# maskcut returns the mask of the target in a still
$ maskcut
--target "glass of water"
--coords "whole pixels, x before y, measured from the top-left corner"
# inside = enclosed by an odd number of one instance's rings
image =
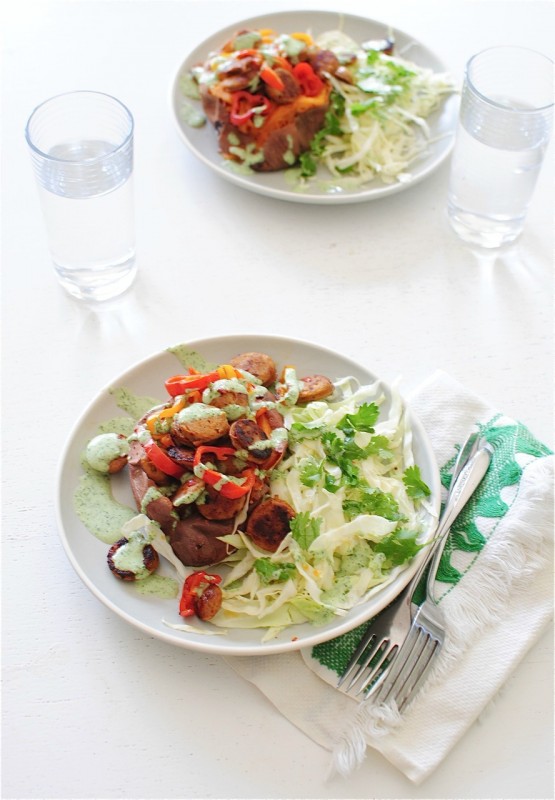
[[[484,247],[495,248],[514,241],[523,230],[524,222],[551,133],[553,109],[553,62],[542,54],[518,46],[500,46],[485,50],[472,57],[466,67],[462,91],[459,123],[452,161],[448,200],[448,215],[451,225],[462,240]]]
[[[74,297],[93,302],[108,300],[118,296],[130,287],[136,275],[133,189],[132,185],[134,120],[130,112],[119,100],[104,93],[89,91],[75,91],[51,98],[37,107],[30,116],[25,132],[39,191],[47,231],[49,246],[55,269],[62,286]]]

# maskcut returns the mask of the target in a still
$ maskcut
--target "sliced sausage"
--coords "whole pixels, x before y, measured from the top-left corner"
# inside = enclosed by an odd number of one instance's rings
[[[246,371],[260,380],[263,385],[267,386],[273,383],[276,378],[276,368],[275,363],[271,357],[265,354],[256,352],[248,352],[236,356],[230,360],[230,364],[234,367]]]
[[[296,99],[300,93],[300,86],[293,74],[284,68],[277,67],[273,70],[283,83],[283,89],[274,88],[270,86],[266,86],[266,93],[272,100],[278,104],[284,104],[289,103]]]
[[[244,414],[248,413],[249,401],[247,393],[228,391],[224,391],[221,392],[214,398],[210,401],[210,405],[220,409],[224,409],[229,406],[235,406],[242,409],[244,408]]]
[[[128,539],[124,537],[110,547],[107,558],[108,565],[113,574],[120,579],[128,582],[137,580],[137,574],[131,570],[124,570],[117,567],[114,562],[114,557],[120,549],[129,543]],[[142,551],[143,555],[143,563],[145,568],[149,573],[153,573],[158,568],[159,562],[159,557],[157,551],[149,544],[145,544]]]
[[[212,619],[220,609],[222,602],[222,591],[218,585],[211,583],[203,590],[201,594],[196,597],[194,601],[195,612],[200,619],[206,621]]]
[[[327,377],[320,375],[312,375],[314,376],[303,377],[300,382],[301,386],[298,401],[300,403],[306,403],[323,399],[332,395],[334,391],[334,387],[332,383]]]
[[[218,491],[208,484],[206,487],[206,502],[197,504],[198,512],[205,518],[211,520],[226,520],[233,519],[242,509],[246,500],[246,495],[238,498],[226,498]]]
[[[289,504],[277,498],[273,497],[262,502],[252,510],[247,522],[246,532],[260,549],[271,552],[275,552],[284,538],[290,531],[291,520],[295,517],[295,512]]]
[[[167,448],[167,453],[170,458],[180,466],[190,471],[193,471],[195,453],[194,449],[191,449],[174,445]]]
[[[258,463],[263,463],[267,458],[271,451],[268,447],[264,448],[263,446],[258,449],[254,446],[259,442],[263,442],[268,440],[267,436],[254,420],[246,419],[242,419],[235,422],[231,425],[229,434],[233,446],[238,450],[247,450],[249,454],[249,460]]]
[[[197,446],[207,442],[211,442],[226,436],[229,431],[229,424],[225,413],[220,409],[200,403],[194,403],[176,414],[171,425],[170,434],[180,444]]]
[[[333,52],[329,50],[319,50],[309,57],[309,61],[315,72],[320,76],[324,73],[336,74],[335,73],[340,65],[339,59]]]

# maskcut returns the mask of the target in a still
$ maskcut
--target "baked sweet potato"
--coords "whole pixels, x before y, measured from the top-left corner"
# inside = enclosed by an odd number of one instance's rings
[[[326,52],[289,37],[289,43],[294,42],[293,56],[288,48],[284,50],[284,36],[278,37],[269,42],[263,37],[256,38],[259,33],[243,31],[235,40],[244,43],[249,32],[253,37],[249,48],[243,49],[228,41],[219,56],[212,56],[203,66],[204,76],[199,83],[199,92],[205,114],[217,131],[219,149],[223,155],[255,171],[264,172],[280,170],[294,165],[302,153],[309,149],[313,137],[323,127],[330,102],[331,84],[319,64],[324,63],[329,68],[330,60],[321,58]]]

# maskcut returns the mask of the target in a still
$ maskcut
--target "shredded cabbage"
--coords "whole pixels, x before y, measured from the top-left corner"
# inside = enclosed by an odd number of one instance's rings
[[[313,143],[313,154],[345,188],[355,188],[370,182],[377,177],[387,184],[411,179],[406,172],[416,159],[425,153],[431,141],[427,118],[440,104],[443,98],[455,90],[449,75],[436,73],[399,57],[387,55],[379,50],[365,49],[341,32],[333,31],[321,35],[316,42],[321,48],[331,50],[346,63],[346,67],[354,79],[353,85],[330,74],[326,75],[333,87],[332,97],[337,113],[334,123],[323,130]],[[355,63],[349,63],[347,54],[357,55]]]
[[[211,622],[225,628],[268,628],[266,639],[292,624],[309,621],[318,625],[344,614],[390,582],[423,545],[422,539],[434,510],[428,499],[430,493],[414,462],[411,430],[407,422],[404,404],[395,386],[387,397],[380,382],[361,387],[352,377],[338,382],[332,399],[286,409],[285,425],[289,432],[289,456],[272,472],[271,493],[291,505],[296,513],[290,531],[274,554],[260,549],[240,529],[224,539],[238,548],[223,584],[223,605]]]

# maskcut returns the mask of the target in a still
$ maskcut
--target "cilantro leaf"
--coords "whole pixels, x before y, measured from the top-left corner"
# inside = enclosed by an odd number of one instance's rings
[[[393,521],[402,519],[398,504],[392,495],[367,486],[363,486],[349,493],[342,506],[345,514],[349,520],[361,514],[376,515]]]
[[[311,488],[315,486],[319,483],[322,476],[322,462],[317,462],[313,457],[309,457],[302,460],[300,464],[300,470],[299,475],[300,481],[303,485]]]
[[[325,139],[328,135],[335,136],[342,136],[341,121],[345,111],[345,100],[340,93],[332,91],[330,98],[330,107],[326,113],[323,126],[315,135],[311,141],[309,150],[300,156],[301,174],[302,177],[310,177],[314,175],[317,169],[317,160],[323,152],[325,145]]]
[[[345,431],[351,429],[357,431],[374,433],[374,426],[378,419],[379,415],[379,407],[374,403],[363,403],[354,414],[346,414],[337,425],[338,429]]]
[[[398,566],[413,558],[423,546],[417,543],[416,538],[417,534],[413,532],[402,529],[395,531],[388,535],[380,542],[374,545],[374,551],[378,553],[383,553],[392,566]]]
[[[315,539],[319,536],[320,528],[322,522],[321,518],[311,518],[308,512],[300,512],[295,516],[290,525],[293,538],[299,545],[302,549],[307,550]]]
[[[424,497],[430,496],[431,491],[427,484],[422,480],[419,466],[415,465],[407,468],[404,473],[403,478],[403,482],[405,485],[409,496],[414,499],[421,499]]]
[[[272,582],[283,582],[294,576],[296,569],[295,565],[291,563],[276,564],[272,562],[270,558],[257,558],[254,563],[254,567],[263,584],[268,584]]]

